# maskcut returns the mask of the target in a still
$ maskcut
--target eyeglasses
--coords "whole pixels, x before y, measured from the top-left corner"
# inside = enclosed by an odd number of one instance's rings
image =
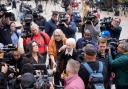
[[[117,23],[119,23],[121,22],[117,20],[113,20]]]

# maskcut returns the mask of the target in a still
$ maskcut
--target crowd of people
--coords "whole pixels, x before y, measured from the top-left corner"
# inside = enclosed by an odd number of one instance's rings
[[[46,21],[43,30],[42,30],[37,22],[39,22],[39,19],[35,21],[31,18],[33,15],[27,15],[22,23],[18,27],[15,20],[13,22],[10,17],[2,7],[0,7],[0,89],[42,89],[51,89],[47,87],[43,88],[36,86],[37,82],[37,78],[33,75],[38,75],[38,71],[34,70],[34,64],[45,64],[48,59],[49,61],[47,68],[53,70],[54,84],[55,85],[54,89],[111,89],[112,84],[115,84],[116,89],[128,89],[128,66],[127,68],[128,62],[128,39],[120,40],[119,39],[122,28],[120,25],[122,19],[118,18],[114,18],[109,22],[105,21],[100,24],[100,14],[98,10],[92,11],[89,5],[89,0],[82,0],[83,8],[81,19],[79,23],[80,29],[79,28],[75,21],[76,18],[73,17],[73,9],[72,11],[73,6],[78,6],[73,4],[75,0],[62,0],[65,6],[66,4],[64,18],[59,18],[59,14],[57,11],[53,11],[50,20]],[[82,37],[77,40],[76,35],[78,29],[82,36]],[[11,66],[15,66],[12,69]],[[41,75],[45,74],[41,72]],[[46,83],[43,80],[42,83]],[[40,71],[41,68],[38,67]],[[60,19],[60,21],[57,20]]]

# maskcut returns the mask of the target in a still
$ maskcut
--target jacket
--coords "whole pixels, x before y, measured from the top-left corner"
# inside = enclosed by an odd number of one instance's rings
[[[49,55],[53,55],[55,60],[57,59],[57,51],[55,42],[54,38],[51,38],[51,39],[48,46],[48,53]],[[66,38],[62,38],[64,39],[61,41],[63,41],[63,45],[67,44],[66,43]]]
[[[45,31],[49,36],[50,37],[51,37],[54,31],[57,27],[56,22],[51,19],[46,23],[45,27]]]
[[[109,56],[109,62],[111,66],[115,71],[116,76],[115,77],[115,84],[117,85],[124,86],[128,86],[128,54],[123,54],[123,55],[115,59],[112,59],[112,56]]]
[[[65,80],[65,84],[64,89],[85,89],[85,87],[84,83],[80,77],[76,74],[71,77],[66,79],[63,80]]]
[[[71,21],[68,25],[68,27],[62,26],[61,29],[67,38],[75,38],[75,34],[77,30],[76,27],[77,29],[75,22]]]

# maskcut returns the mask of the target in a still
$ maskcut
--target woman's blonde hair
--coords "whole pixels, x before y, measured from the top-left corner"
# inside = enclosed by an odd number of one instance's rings
[[[53,33],[52,37],[54,40],[54,37],[55,33],[59,33],[59,34],[63,40],[64,37],[65,39],[65,34],[63,33],[61,29],[56,29]]]

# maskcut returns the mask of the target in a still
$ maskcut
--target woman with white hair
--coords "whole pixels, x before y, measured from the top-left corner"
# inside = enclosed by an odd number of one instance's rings
[[[61,78],[64,79],[65,83],[64,84],[64,89],[85,89],[85,86],[83,80],[79,77],[78,72],[80,68],[80,63],[77,61],[73,59],[70,59],[67,64],[66,69],[66,73],[62,73]]]
[[[32,41],[36,41],[38,45],[39,49],[39,53],[43,56],[44,56],[44,57],[46,61],[47,50],[47,46],[49,43],[50,38],[49,37],[45,32],[41,32],[39,29],[39,26],[37,24],[33,23],[32,23],[31,27],[31,31],[32,35],[26,39],[25,40],[25,45],[24,43],[25,46],[24,47],[30,43]]]
[[[77,51],[75,50],[76,44],[76,42],[74,38],[68,38],[66,41],[65,49],[64,49],[60,52],[59,52],[57,60],[57,71],[55,77],[56,75],[55,79],[58,83],[56,84],[59,84],[59,82],[61,79],[60,74],[61,76],[62,72],[66,69],[66,67],[68,60],[72,58],[73,59],[77,59]]]

